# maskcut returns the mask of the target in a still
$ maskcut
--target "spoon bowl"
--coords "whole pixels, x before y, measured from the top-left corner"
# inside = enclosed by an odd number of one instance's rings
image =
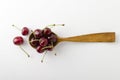
[[[31,41],[31,39],[35,36],[33,35],[35,34],[31,33],[28,40],[30,45],[32,46],[30,47],[36,48],[36,46],[32,45],[30,41]],[[58,36],[57,39],[57,43],[54,43],[53,46],[56,46],[58,42]],[[56,35],[57,36],[56,34],[52,32],[52,34]]]

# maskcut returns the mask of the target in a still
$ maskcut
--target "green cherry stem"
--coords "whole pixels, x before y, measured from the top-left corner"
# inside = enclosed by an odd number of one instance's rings
[[[29,57],[31,56],[20,46],[19,46],[22,51]]]
[[[13,24],[12,26],[19,30],[20,31],[22,30]]]
[[[47,27],[51,27],[52,28],[56,26],[65,26],[65,24],[49,24],[51,25],[47,25]]]
[[[57,56],[56,52],[57,51],[53,50],[54,55]],[[53,45],[53,41],[52,43],[51,41],[52,47],[55,47]]]
[[[41,41],[38,39],[34,39],[36,40],[32,40],[35,41]],[[28,41],[31,43],[33,41]]]
[[[55,50],[51,51],[53,52],[56,57],[57,55],[57,54]]]
[[[53,46],[45,46],[47,47],[43,47],[42,50],[49,48],[53,48]]]
[[[43,61],[47,52],[46,50],[41,60],[41,63],[43,63]]]
[[[32,33],[35,31],[31,30]]]

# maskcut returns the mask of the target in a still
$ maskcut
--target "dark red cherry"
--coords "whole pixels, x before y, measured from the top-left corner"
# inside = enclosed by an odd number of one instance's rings
[[[40,46],[44,46],[43,47],[47,45],[48,44],[48,40],[45,38],[40,38],[39,42]]]
[[[33,34],[34,34],[34,36],[35,38],[40,39],[42,36],[42,30],[38,29],[36,29]]]
[[[27,27],[23,27],[22,31],[22,35],[24,35],[24,36],[29,34],[29,29]]]
[[[42,46],[38,46],[36,49],[38,53],[43,53],[45,51],[41,48],[44,48]]]
[[[24,41],[22,37],[20,36],[18,36],[13,39],[13,43],[16,45],[20,45],[23,44]]]
[[[55,34],[51,34],[48,38],[49,42],[53,42],[53,43],[57,42],[57,36]]]
[[[51,33],[51,29],[46,27],[46,28],[43,29],[43,34],[46,35],[50,35]]]

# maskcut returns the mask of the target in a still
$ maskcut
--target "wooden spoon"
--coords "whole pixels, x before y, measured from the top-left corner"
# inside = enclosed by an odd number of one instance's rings
[[[83,35],[70,37],[64,38],[58,37],[57,42],[54,46],[54,47],[59,43],[64,41],[77,42],[115,42],[115,32],[105,32],[101,33],[96,33]],[[33,32],[29,37],[29,42],[33,36]],[[30,44],[34,49],[35,47],[31,45],[31,42]]]

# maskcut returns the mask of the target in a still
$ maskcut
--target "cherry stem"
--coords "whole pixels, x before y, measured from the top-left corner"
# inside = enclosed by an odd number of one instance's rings
[[[13,24],[12,26],[19,30],[20,31],[22,30]]]
[[[47,47],[43,47],[42,50],[48,48],[53,48],[53,46],[45,46]]]
[[[65,24],[51,24],[47,26],[50,27],[52,28],[56,26],[65,26]]]
[[[20,46],[19,46],[22,51],[29,57],[31,56]]]
[[[56,56],[57,55],[54,49],[53,51],[54,55]],[[53,42],[51,42],[51,43],[53,47]]]
[[[31,30],[32,33],[35,31]]]
[[[41,63],[43,63],[43,61],[47,52],[46,50],[41,60]]]
[[[32,40],[35,41],[40,41],[38,39],[34,39],[36,40]],[[28,41],[31,43],[33,41]]]
[[[47,46],[42,48],[42,50],[46,49],[47,48],[53,48],[54,46],[53,47],[53,42],[51,43],[52,45],[51,46]],[[57,56],[56,52],[53,50],[54,55]]]
[[[53,50],[54,55],[57,56],[57,53]]]

